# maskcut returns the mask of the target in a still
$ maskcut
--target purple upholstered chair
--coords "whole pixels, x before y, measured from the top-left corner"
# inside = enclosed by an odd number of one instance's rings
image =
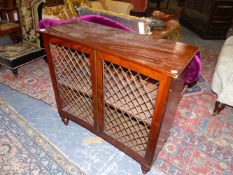
[[[43,19],[39,22],[39,26],[40,30],[42,28],[52,27],[59,24],[66,23],[76,20],[87,21],[95,23],[112,27],[128,31],[134,32],[133,30],[125,26],[124,25],[110,19],[102,16],[92,15],[84,15],[86,16],[81,16],[76,18],[63,20],[51,19],[49,18]]]
[[[183,78],[186,84],[191,84],[196,83],[201,73],[201,67],[200,52],[198,52],[191,61],[185,69],[183,73]]]

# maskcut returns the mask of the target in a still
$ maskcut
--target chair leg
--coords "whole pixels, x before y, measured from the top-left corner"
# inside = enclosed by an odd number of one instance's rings
[[[215,106],[213,113],[213,117],[214,116],[220,113],[220,111],[222,111],[225,107],[226,105],[220,102],[216,101]]]
[[[18,77],[18,69],[13,69],[11,70],[13,74],[17,77]]]

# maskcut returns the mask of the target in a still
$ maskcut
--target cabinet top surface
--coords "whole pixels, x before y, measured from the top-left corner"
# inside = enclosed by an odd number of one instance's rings
[[[44,31],[39,32],[43,34],[61,38],[65,42],[69,41],[77,43],[87,47],[103,51],[122,58],[123,59],[130,61],[148,68],[162,73],[175,78],[181,73],[193,57],[198,50],[198,48],[194,46],[177,42],[162,39],[158,40],[152,38],[151,36],[141,35],[135,33],[113,28],[89,22],[77,21],[72,21],[74,22],[58,25],[52,28],[48,28]]]

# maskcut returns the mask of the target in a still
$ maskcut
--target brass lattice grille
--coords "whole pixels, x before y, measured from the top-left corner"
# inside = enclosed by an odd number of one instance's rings
[[[129,147],[143,156],[145,153],[152,116],[158,88],[159,82],[148,77],[117,65],[104,61],[103,67],[104,71],[103,73],[104,77],[103,86],[104,84],[104,98],[105,106],[104,113],[105,125],[104,132],[113,137],[122,143]]]
[[[50,44],[50,47],[52,58],[54,65],[55,74],[59,93],[63,110],[75,116],[80,118],[93,125],[94,122],[92,116],[93,116],[92,95],[91,83],[90,66],[90,59],[88,54],[72,49],[63,47],[58,45]]]

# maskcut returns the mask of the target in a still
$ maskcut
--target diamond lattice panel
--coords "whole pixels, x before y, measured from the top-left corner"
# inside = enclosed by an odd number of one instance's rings
[[[154,106],[156,100],[157,92],[159,86],[159,82],[148,77],[117,65],[108,62],[104,62],[104,84],[104,97],[105,107],[104,111],[105,125],[104,132],[111,136],[140,154],[144,157],[146,148]]]
[[[92,95],[91,83],[90,66],[90,59],[88,54],[72,49],[63,47],[58,45],[50,44],[50,48],[52,57],[52,60],[54,64],[55,75],[57,80],[57,84],[63,110],[77,117],[78,117],[92,125],[94,122],[92,116],[93,116]]]

